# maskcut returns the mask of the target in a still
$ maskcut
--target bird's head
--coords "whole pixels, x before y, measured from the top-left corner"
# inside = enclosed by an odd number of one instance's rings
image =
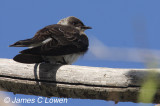
[[[74,26],[75,28],[79,30],[84,32],[86,29],[93,29],[91,27],[87,26],[85,26],[81,20],[73,16],[71,16],[60,20],[57,24],[66,25]]]

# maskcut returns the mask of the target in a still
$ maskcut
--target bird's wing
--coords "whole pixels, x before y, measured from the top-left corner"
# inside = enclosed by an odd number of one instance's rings
[[[73,27],[56,24],[55,25],[51,25],[44,28],[38,31],[32,39],[33,43],[35,42],[40,44],[38,46],[28,49],[22,51],[19,53],[26,54],[41,55],[52,56],[63,55],[87,51],[88,47],[88,39],[85,34],[80,35],[78,30]]]

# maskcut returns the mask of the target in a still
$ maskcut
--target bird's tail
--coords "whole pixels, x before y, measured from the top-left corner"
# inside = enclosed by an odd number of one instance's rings
[[[13,59],[13,60],[21,63],[25,63],[29,64],[38,63],[44,62],[43,58],[42,57],[38,55],[24,54],[20,54],[16,55]]]
[[[28,47],[32,45],[35,41],[32,39],[25,39],[27,40],[22,40],[18,41],[15,43],[11,45],[8,46],[10,47]]]

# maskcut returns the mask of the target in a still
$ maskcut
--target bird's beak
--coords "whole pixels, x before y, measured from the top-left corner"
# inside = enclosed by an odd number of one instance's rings
[[[92,27],[88,26],[83,26],[82,29],[86,29],[84,30],[88,29],[92,29]]]

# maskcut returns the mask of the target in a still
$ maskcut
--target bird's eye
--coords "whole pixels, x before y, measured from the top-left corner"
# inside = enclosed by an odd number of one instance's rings
[[[75,25],[78,23],[74,22],[71,24]]]

